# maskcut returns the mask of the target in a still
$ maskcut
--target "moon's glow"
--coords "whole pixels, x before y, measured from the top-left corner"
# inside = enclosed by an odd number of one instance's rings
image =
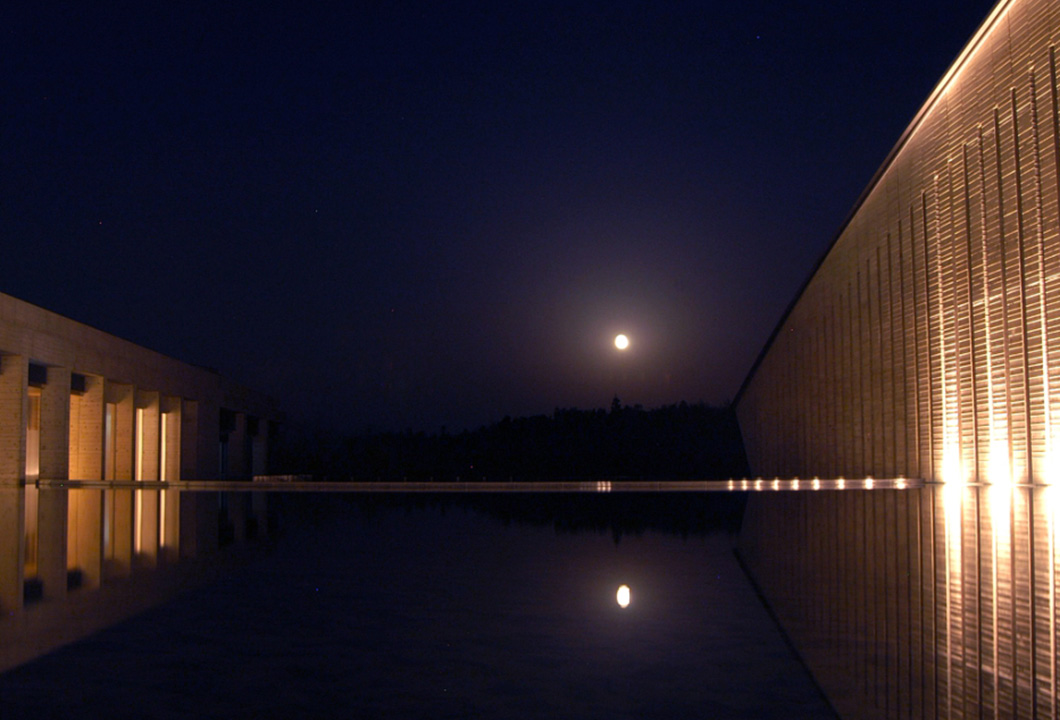
[[[616,348],[620,350],[628,349],[629,343],[629,339],[625,334],[620,334],[615,337],[614,342]]]
[[[616,599],[619,606],[625,608],[629,606],[631,599],[630,588],[626,585],[622,584],[617,590]]]

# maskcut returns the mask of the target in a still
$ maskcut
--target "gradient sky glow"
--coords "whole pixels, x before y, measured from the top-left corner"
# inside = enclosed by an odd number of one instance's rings
[[[562,407],[606,407],[613,396],[649,407],[686,400],[719,403],[731,399],[782,312],[909,121],[993,4],[985,1],[747,2],[390,3],[213,3],[111,8],[93,3],[0,10],[0,203],[1,291],[189,362],[207,365],[277,397],[294,417],[313,417],[339,430],[461,428]],[[612,344],[619,331],[636,340],[623,353]]]

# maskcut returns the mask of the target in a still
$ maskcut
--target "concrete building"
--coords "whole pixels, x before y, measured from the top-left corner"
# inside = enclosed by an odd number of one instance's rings
[[[279,415],[273,401],[226,380],[214,371],[184,363],[0,293],[0,484],[40,480],[172,481],[194,479],[238,479],[266,473],[270,437]]]
[[[1059,717],[1060,507],[1056,484],[1060,479],[1060,94],[1057,46],[1060,35],[1060,4],[1053,0],[1001,0],[901,137],[763,350],[735,401],[751,469],[760,476],[847,478],[820,492],[750,492],[740,534],[739,554],[786,633],[841,716],[862,718]],[[940,480],[944,485],[895,482],[891,490],[865,477]],[[767,491],[769,480],[747,484]]]
[[[243,479],[268,472],[269,440],[274,437],[278,413],[272,402],[203,368],[186,364],[0,293],[0,619],[0,637],[8,639],[25,604],[65,599],[70,589],[119,586],[142,569],[152,569],[215,550],[222,545],[258,535],[264,512],[259,498],[247,493],[188,493],[175,480]],[[112,596],[103,594],[98,602],[105,606]]]
[[[1060,93],[1056,45],[1060,35],[1060,4],[1049,0],[1001,0],[938,85],[871,182],[828,251],[778,325],[736,398],[736,408],[753,472],[760,475],[917,477],[942,481],[1055,482],[1060,478]]]

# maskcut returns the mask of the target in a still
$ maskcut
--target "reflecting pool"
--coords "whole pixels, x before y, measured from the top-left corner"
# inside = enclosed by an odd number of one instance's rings
[[[269,516],[282,535],[265,554],[131,618],[0,675],[0,704],[6,717],[23,714],[191,717],[615,717],[810,718],[835,716],[760,601],[732,551],[743,493],[612,492],[594,484],[591,492],[482,493],[279,493],[268,495]],[[27,617],[48,604],[47,591],[21,613]],[[132,579],[145,575],[133,562]],[[248,505],[230,495],[230,507]],[[83,591],[69,591],[66,603]]]
[[[845,716],[874,718],[1057,717],[1058,643],[1057,626],[1059,487],[966,486],[936,485],[903,490],[893,489],[859,492],[750,493],[740,536],[740,554],[778,618],[836,707]]]
[[[906,480],[757,479],[709,484],[634,484],[606,481],[552,485],[336,486],[168,484],[156,490],[118,485],[0,489],[0,663],[0,712],[6,718],[29,714],[192,717],[386,716],[399,717],[801,717],[901,718],[1060,717],[1057,699],[1060,488],[926,485]]]
[[[142,610],[196,583],[206,582],[263,549],[271,521],[265,493],[198,489],[191,483],[44,483],[23,487],[0,486],[0,673],[52,648],[85,635]]]

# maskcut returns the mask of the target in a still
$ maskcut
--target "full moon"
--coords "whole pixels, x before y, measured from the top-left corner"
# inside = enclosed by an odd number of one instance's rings
[[[617,590],[616,599],[619,606],[625,608],[629,606],[631,599],[630,588],[626,585],[622,584]]]
[[[629,344],[629,339],[625,334],[620,334],[615,337],[614,342],[615,347],[620,350],[624,350],[628,348]]]

